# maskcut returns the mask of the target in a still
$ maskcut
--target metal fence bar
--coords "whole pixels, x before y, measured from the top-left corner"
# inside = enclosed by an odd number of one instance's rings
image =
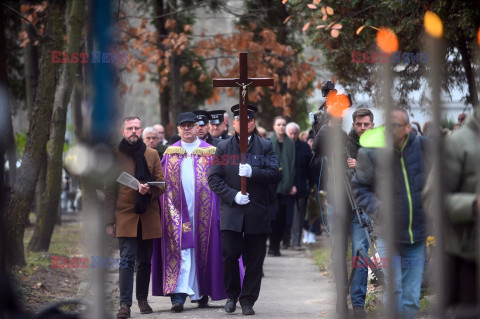
[[[441,76],[443,51],[443,45],[440,40],[431,37],[427,37],[427,48],[429,59],[428,63],[429,71],[428,78],[431,91],[431,101],[430,108],[432,112],[432,123],[433,129],[430,136],[430,143],[427,154],[428,155],[427,162],[431,169],[434,187],[432,191],[432,205],[427,208],[431,210],[428,215],[433,217],[433,225],[430,224],[429,231],[433,231],[435,238],[435,251],[433,257],[433,275],[436,295],[435,318],[445,318],[446,314],[445,301],[445,265],[444,236],[445,214],[443,199],[444,198],[442,185],[444,161],[441,133],[441,119],[442,115],[441,90],[442,74]]]
[[[393,258],[395,225],[393,206],[394,204],[394,186],[393,163],[393,155],[392,151],[393,147],[392,127],[390,118],[392,109],[391,100],[392,74],[390,62],[381,65],[379,71],[381,82],[381,100],[383,104],[385,121],[386,132],[385,136],[386,140],[386,147],[380,151],[379,172],[376,183],[380,186],[377,189],[379,193],[378,195],[382,204],[382,211],[378,213],[382,216],[383,239],[386,241],[387,252],[388,268],[385,270],[390,273],[386,278],[388,296],[384,316],[386,318],[398,318],[397,307],[394,298],[392,298],[394,290],[394,274],[395,268],[391,266]]]
[[[103,145],[108,144],[116,121],[115,112],[115,101],[114,68],[112,63],[91,63],[89,72],[91,76],[93,105],[90,132],[91,149],[98,150],[96,154],[91,152],[90,156],[98,158],[102,155]],[[87,188],[85,213],[88,236],[87,250],[94,256],[106,257],[105,244],[105,238],[104,215],[102,202],[98,197],[96,190],[103,189],[103,178],[106,172],[98,171],[93,167],[86,177]],[[104,53],[110,52],[112,48],[113,27],[111,23],[111,12],[110,1],[90,0],[89,5],[91,20],[90,37],[91,49]],[[105,310],[106,300],[105,292],[106,276],[105,267],[91,267],[91,273],[93,298],[90,311],[87,315],[88,318],[108,318],[109,316]]]
[[[346,145],[345,141],[342,137],[341,122],[341,118],[331,118],[334,123],[332,127],[332,134],[329,139],[328,154],[332,154],[332,168],[330,171],[333,176],[333,185],[329,185],[334,188],[328,191],[334,191],[334,214],[333,221],[335,225],[335,229],[331,235],[336,244],[332,253],[335,263],[333,270],[335,274],[337,299],[343,302],[337,302],[337,313],[339,318],[348,318],[348,309],[345,301],[347,292],[346,261],[347,235],[348,231],[347,222],[347,216],[349,215],[347,211],[347,199],[345,195],[346,188],[344,182],[345,167],[346,163],[343,156]]]

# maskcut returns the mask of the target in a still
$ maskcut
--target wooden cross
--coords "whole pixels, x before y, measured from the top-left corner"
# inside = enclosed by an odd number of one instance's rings
[[[246,163],[246,156],[248,145],[248,120],[247,116],[248,94],[248,87],[267,86],[273,86],[274,82],[273,78],[248,78],[248,66],[247,53],[242,51],[239,55],[239,66],[240,72],[238,78],[223,78],[213,79],[213,87],[236,87],[240,88],[239,100],[240,110],[240,141],[241,161],[242,165]],[[241,177],[241,190],[242,194],[246,195],[246,177]]]

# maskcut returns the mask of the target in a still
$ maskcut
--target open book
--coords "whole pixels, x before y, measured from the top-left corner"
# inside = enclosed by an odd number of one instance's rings
[[[134,177],[129,174],[125,172],[121,172],[123,173],[118,177],[117,182],[118,182],[124,185],[133,189],[138,190],[140,182]],[[147,182],[148,185],[153,186],[162,186],[166,185],[164,181],[153,181],[151,182]]]

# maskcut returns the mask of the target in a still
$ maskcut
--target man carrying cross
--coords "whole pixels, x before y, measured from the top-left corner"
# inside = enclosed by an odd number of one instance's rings
[[[226,291],[229,298],[225,306],[225,311],[230,313],[235,311],[237,301],[240,295],[240,304],[244,315],[254,315],[253,306],[259,295],[264,261],[266,250],[266,238],[271,229],[268,211],[268,185],[278,183],[280,176],[276,155],[271,142],[258,136],[255,129],[255,114],[257,110],[256,106],[248,105],[248,146],[246,154],[247,164],[240,164],[240,107],[237,103],[231,109],[234,115],[232,123],[236,133],[232,138],[218,143],[216,151],[216,158],[221,158],[226,154],[229,162],[214,162],[208,176],[208,183],[211,190],[220,197],[220,226],[223,251],[223,259],[224,279]],[[241,285],[238,258],[242,256],[246,274]],[[247,178],[246,194],[241,194],[241,177]]]

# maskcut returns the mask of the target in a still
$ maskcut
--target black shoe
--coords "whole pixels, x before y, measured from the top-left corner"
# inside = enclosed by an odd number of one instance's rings
[[[184,309],[184,308],[183,304],[179,303],[174,303],[171,308],[172,313],[173,312],[177,312],[178,313],[183,311]]]
[[[359,306],[355,306],[353,310],[353,315],[355,319],[362,319],[366,318],[366,313],[363,307]]]
[[[252,306],[248,305],[242,305],[242,314],[245,315],[255,315],[255,311],[254,311]]]
[[[203,296],[199,301],[198,299],[198,308],[207,308],[209,307],[208,302],[208,295]]]
[[[237,300],[228,299],[226,303],[224,308],[227,313],[231,313],[235,312],[236,308],[236,306]]]
[[[274,254],[274,250],[270,249],[268,251],[268,255],[273,255]]]
[[[275,251],[273,252],[273,256],[276,257],[282,256],[282,255],[278,249],[277,251]]]

